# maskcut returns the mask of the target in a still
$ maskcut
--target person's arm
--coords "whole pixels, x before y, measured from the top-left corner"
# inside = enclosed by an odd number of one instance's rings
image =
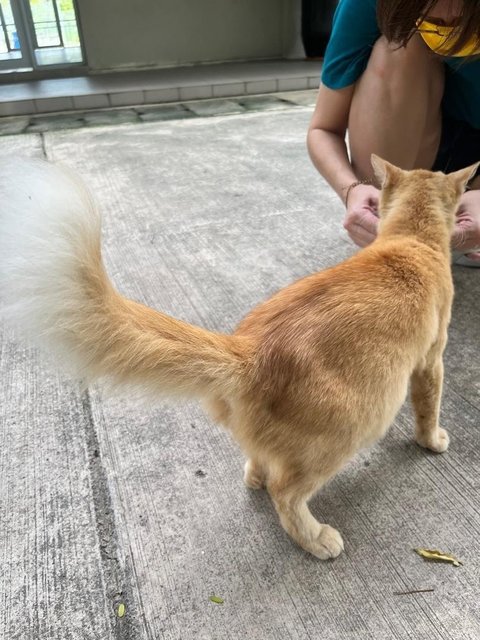
[[[349,189],[358,179],[351,166],[345,141],[349,112],[354,89],[354,85],[339,89],[330,89],[321,83],[316,105],[307,136],[307,147],[313,164],[341,198],[347,209],[344,226],[352,239],[358,246],[366,246],[376,238],[378,219],[375,214],[378,207],[378,190],[372,185],[359,185]],[[345,201],[348,192],[348,202]]]
[[[322,78],[316,106],[307,137],[307,145],[312,162],[337,193],[345,204],[348,191],[347,213],[344,225],[354,242],[362,247],[375,239],[378,221],[374,214],[378,203],[378,190],[370,185],[359,185],[349,190],[349,186],[359,179],[352,168],[348,155],[345,138],[355,83],[365,70],[373,46],[380,34],[376,18],[376,0],[340,0],[334,17],[331,35],[325,55],[322,71]]]
[[[350,164],[345,141],[349,112],[354,89],[354,84],[343,89],[331,90],[321,83],[314,113],[310,125],[307,136],[307,145],[310,157],[314,165],[344,202],[348,186],[358,180]]]

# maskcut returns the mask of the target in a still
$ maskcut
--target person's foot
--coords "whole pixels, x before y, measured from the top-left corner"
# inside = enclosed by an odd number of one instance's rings
[[[454,230],[452,238],[452,246],[453,250],[452,259],[452,264],[461,266],[474,267],[480,268],[480,249],[479,245],[480,237],[480,189],[475,188],[464,193],[461,198],[459,208],[457,212]]]
[[[465,253],[454,251],[452,254],[452,265],[459,266],[471,267],[476,268],[480,268],[480,259],[477,257],[470,257],[473,252]],[[479,248],[473,253],[477,256],[480,250]]]

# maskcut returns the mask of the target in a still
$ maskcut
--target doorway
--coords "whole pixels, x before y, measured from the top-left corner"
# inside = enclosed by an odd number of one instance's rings
[[[0,0],[0,72],[17,71],[30,71],[39,69],[58,68],[82,64],[84,60],[74,0]]]

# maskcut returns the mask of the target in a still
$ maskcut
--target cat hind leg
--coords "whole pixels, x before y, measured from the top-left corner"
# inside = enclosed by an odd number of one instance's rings
[[[243,479],[246,486],[252,489],[260,489],[265,487],[266,483],[266,473],[264,469],[257,460],[250,458],[245,463],[244,471],[244,475]]]
[[[321,560],[325,560],[337,557],[344,548],[343,540],[339,532],[327,524],[323,524],[317,521],[310,511],[307,502],[313,493],[325,482],[318,478],[313,479],[298,473],[287,472],[277,476],[274,480],[269,482],[267,487],[284,529],[301,547]]]

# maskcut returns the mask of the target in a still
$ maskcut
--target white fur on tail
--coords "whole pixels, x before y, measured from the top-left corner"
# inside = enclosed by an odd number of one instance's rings
[[[133,382],[151,391],[192,395],[235,392],[242,385],[247,349],[240,339],[216,334],[180,321],[121,297],[112,287],[102,264],[100,246],[100,217],[90,194],[81,182],[71,173],[44,161],[19,160],[1,163],[0,168],[0,279],[2,314],[35,341],[57,353],[75,374],[89,379],[99,376],[110,376],[113,382]]]
[[[67,171],[46,162],[38,160],[19,159],[11,161],[2,161],[0,168],[0,277],[2,312],[18,327],[36,341],[46,343],[55,350],[62,349],[62,343],[58,341],[58,330],[68,330],[65,324],[73,321],[78,311],[88,305],[84,292],[78,281],[78,272],[86,258],[85,248],[98,244],[100,236],[100,217],[88,192]]]

